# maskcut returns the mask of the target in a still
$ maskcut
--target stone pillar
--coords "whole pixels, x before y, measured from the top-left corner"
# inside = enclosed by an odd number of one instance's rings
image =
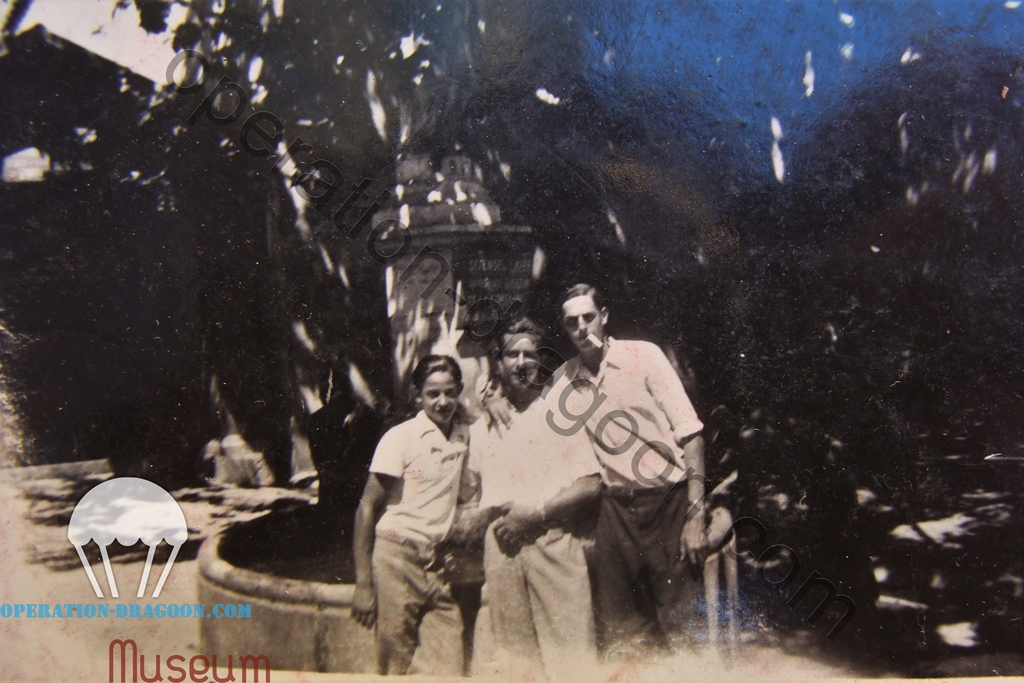
[[[403,255],[388,265],[385,272],[388,313],[391,326],[395,373],[395,403],[408,407],[410,374],[420,358],[431,353],[448,354],[461,359],[467,396],[473,392],[477,378],[487,370],[488,339],[516,314],[524,312],[531,283],[538,276],[542,259],[529,226],[503,225],[499,208],[490,201],[479,165],[462,156],[446,158],[435,166],[423,155],[403,159],[398,166],[396,190],[390,205],[377,213],[372,224],[386,229],[379,241],[379,253],[394,254],[404,245]]]

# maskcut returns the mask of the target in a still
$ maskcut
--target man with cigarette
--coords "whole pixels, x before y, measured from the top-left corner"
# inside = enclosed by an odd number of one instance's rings
[[[547,425],[560,435],[572,435],[584,428],[602,468],[603,489],[597,526],[592,571],[599,643],[606,655],[633,654],[638,648],[668,646],[671,635],[684,627],[693,619],[694,580],[684,570],[687,563],[695,576],[707,553],[706,516],[702,499],[704,492],[704,444],[701,433],[703,427],[675,371],[663,352],[653,343],[613,339],[604,332],[609,315],[596,288],[581,283],[569,289],[564,296],[562,325],[580,353],[556,371],[557,382],[545,394]]]

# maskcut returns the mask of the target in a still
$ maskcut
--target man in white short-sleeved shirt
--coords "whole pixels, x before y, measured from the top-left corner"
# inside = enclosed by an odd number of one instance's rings
[[[447,356],[428,356],[421,360],[411,376],[421,410],[415,417],[389,430],[378,443],[356,517],[352,544],[357,584],[352,600],[352,617],[365,627],[376,627],[375,642],[379,674],[417,673],[452,676],[463,675],[463,623],[437,547],[451,533],[468,449],[468,427],[459,410],[458,397],[462,390],[461,373],[457,361]]]
[[[396,501],[391,501],[376,526],[376,534],[398,541],[408,540],[434,546],[445,537],[454,519],[460,478],[468,441],[468,425],[456,421],[452,427],[453,434],[447,439],[441,431],[423,412],[419,412],[414,418],[391,429],[380,440],[371,463],[370,472],[402,479],[402,487],[396,487]]]
[[[468,469],[479,478],[479,509],[511,508],[509,513],[493,522],[486,533],[484,561],[487,603],[495,652],[474,667],[479,673],[499,673],[526,677],[548,676],[556,680],[579,675],[580,667],[596,660],[596,642],[589,577],[581,540],[571,532],[583,508],[599,497],[601,468],[584,433],[566,437],[553,433],[545,421],[546,406],[538,400],[540,385],[537,380],[540,331],[531,321],[525,320],[512,323],[502,337],[497,366],[502,395],[507,402],[508,425],[481,419],[471,426]]]

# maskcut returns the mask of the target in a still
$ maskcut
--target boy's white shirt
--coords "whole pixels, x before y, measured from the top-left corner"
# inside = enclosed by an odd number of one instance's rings
[[[440,429],[421,410],[415,417],[392,428],[381,438],[371,462],[370,472],[399,478],[400,482],[400,499],[390,502],[377,524],[375,533],[397,540],[407,540],[434,545],[445,538],[454,520],[461,478],[469,443],[469,425],[457,418],[447,439]]]

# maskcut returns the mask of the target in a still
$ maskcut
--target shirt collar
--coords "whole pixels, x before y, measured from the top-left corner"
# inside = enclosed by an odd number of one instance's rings
[[[606,367],[611,367],[617,369],[622,369],[620,346],[614,338],[610,336],[606,336],[604,342],[607,347],[607,351],[604,355],[600,364],[597,375],[599,377],[603,376]],[[582,362],[581,357],[578,355],[566,363],[566,377],[569,381],[573,381],[578,377],[580,368]]]
[[[417,423],[417,428],[416,432],[419,438],[423,439],[435,433],[443,439],[445,438],[439,427],[427,416],[423,410],[420,410],[414,418]],[[452,442],[464,442],[468,441],[467,432],[468,426],[463,416],[462,407],[458,407],[453,418],[451,437],[445,440]]]
[[[609,348],[602,361],[602,369],[606,366],[618,369],[622,369],[621,346],[612,336],[606,336],[605,343]]]

